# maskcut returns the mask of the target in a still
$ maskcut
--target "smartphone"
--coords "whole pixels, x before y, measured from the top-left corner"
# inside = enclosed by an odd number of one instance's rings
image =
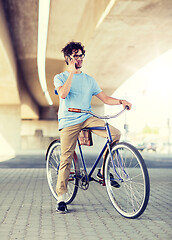
[[[72,59],[71,56],[67,56],[67,59],[64,61],[68,64],[66,65],[69,65],[69,61],[73,60]],[[76,62],[75,64],[75,69],[76,67]]]
[[[66,65],[69,65],[69,61],[71,61],[73,59],[69,56],[68,55],[66,60],[65,58],[65,62],[68,64]]]

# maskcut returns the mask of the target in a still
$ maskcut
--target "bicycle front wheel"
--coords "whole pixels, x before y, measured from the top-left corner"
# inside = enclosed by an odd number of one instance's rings
[[[61,147],[60,143],[56,140],[55,141],[51,143],[47,151],[46,158],[46,168],[48,184],[51,192],[55,199],[57,200],[58,198],[56,191],[56,187],[58,174],[60,163]],[[79,169],[77,158],[76,154],[74,152],[74,156],[72,162],[68,184],[65,202],[68,204],[72,202],[76,196],[78,189],[78,180],[77,176]]]
[[[104,171],[105,181],[107,192],[112,203],[115,209],[124,217],[133,219],[139,217],[145,210],[148,203],[150,191],[150,183],[147,168],[143,159],[141,155],[136,148],[131,145],[127,143],[118,143],[112,147],[111,153],[108,154],[105,163],[105,167]]]

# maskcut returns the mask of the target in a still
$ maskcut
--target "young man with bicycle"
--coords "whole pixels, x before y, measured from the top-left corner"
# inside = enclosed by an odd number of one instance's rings
[[[125,100],[117,99],[106,95],[100,88],[94,79],[90,76],[86,74],[81,71],[83,61],[85,54],[84,46],[79,42],[70,42],[61,50],[64,54],[65,61],[68,66],[67,71],[57,74],[54,78],[54,84],[60,98],[60,104],[58,114],[59,128],[60,132],[61,148],[61,154],[60,165],[56,189],[58,198],[57,212],[65,213],[67,210],[65,202],[65,194],[67,191],[67,187],[70,171],[72,159],[76,144],[79,133],[83,128],[90,127],[104,127],[104,121],[91,116],[85,113],[79,113],[69,112],[67,108],[75,108],[87,110],[91,110],[91,102],[92,96],[95,96],[101,100],[104,104],[113,105],[118,105],[122,103],[123,107],[128,106],[131,110],[131,104]],[[113,142],[118,142],[120,138],[120,131],[114,127],[110,126],[110,130],[112,135]],[[105,130],[93,130],[94,133],[98,135],[103,137],[107,137],[107,134]],[[102,173],[99,172],[98,176],[102,179]]]

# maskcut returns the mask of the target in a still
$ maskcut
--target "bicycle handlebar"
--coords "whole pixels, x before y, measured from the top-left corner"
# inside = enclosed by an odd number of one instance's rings
[[[129,109],[129,108],[127,105],[124,109],[117,114],[115,115],[111,115],[101,116],[94,113],[90,111],[86,110],[79,109],[75,108],[68,108],[68,111],[71,112],[82,113],[86,113],[91,115],[97,118],[102,119],[109,119],[118,117],[118,116],[124,112],[124,111]]]

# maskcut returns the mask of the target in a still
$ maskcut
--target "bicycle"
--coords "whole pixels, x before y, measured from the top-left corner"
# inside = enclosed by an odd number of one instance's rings
[[[80,169],[76,152],[74,152],[68,185],[68,189],[66,201],[66,204],[70,204],[75,198],[79,187],[84,190],[87,190],[91,181],[97,182],[106,187],[109,198],[113,206],[119,214],[126,218],[133,219],[138,218],[145,210],[149,201],[150,189],[150,184],[148,171],[145,163],[139,151],[135,147],[128,143],[124,142],[120,142],[116,144],[113,144],[108,122],[108,119],[115,118],[117,117],[127,109],[127,107],[115,115],[109,116],[101,116],[89,111],[78,109],[67,109],[70,111],[87,113],[95,117],[105,120],[105,127],[100,127],[88,128],[91,130],[106,130],[108,137],[100,153],[94,163],[88,174],[88,172],[79,140],[77,138],[81,160],[83,167],[82,171]],[[60,144],[56,139],[48,147],[46,155],[46,167],[48,184],[52,194],[57,201],[56,186],[57,179],[59,164],[60,166]],[[107,147],[108,149],[105,157],[103,169],[103,180],[98,180],[92,177],[92,175],[98,164]],[[114,187],[114,182],[119,184],[119,188]]]

